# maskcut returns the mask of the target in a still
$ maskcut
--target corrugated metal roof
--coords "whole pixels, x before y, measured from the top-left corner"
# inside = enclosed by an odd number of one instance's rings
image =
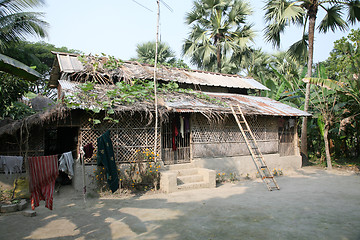
[[[172,93],[170,97],[165,94],[159,94],[159,97],[163,99],[165,107],[171,111],[184,112],[207,112],[211,111],[219,113],[231,113],[230,105],[239,105],[245,115],[260,115],[292,117],[311,116],[311,114],[305,112],[290,106],[274,100],[264,97],[263,97],[236,94],[201,92],[211,97],[218,102],[208,101],[191,94]],[[64,94],[76,91],[76,86],[80,83],[76,83],[63,80],[59,80],[59,84],[60,84]],[[111,90],[114,86],[112,85],[106,85],[96,91],[104,91],[98,95],[104,96],[106,89]],[[221,102],[221,104],[217,103]]]
[[[59,61],[60,71],[68,73],[76,72],[84,70],[84,68],[82,64],[78,59],[77,57],[68,55],[61,55],[61,60]]]
[[[173,68],[169,68],[162,66],[158,68],[157,76],[158,80],[167,81],[172,81],[180,83],[192,84],[202,86],[213,86],[229,88],[243,88],[248,89],[269,90],[269,89],[254,79],[237,75],[224,74],[201,71]],[[124,72],[131,78],[148,79],[153,79],[153,66],[146,64],[140,64],[136,62],[124,62],[121,67]],[[77,55],[65,53],[53,53],[57,55],[57,59],[61,73],[75,73],[84,70],[84,67],[78,59]],[[55,81],[59,79],[50,78],[50,85],[55,86],[57,85]]]

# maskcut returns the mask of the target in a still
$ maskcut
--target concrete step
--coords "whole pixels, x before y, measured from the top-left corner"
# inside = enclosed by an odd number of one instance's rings
[[[185,184],[189,183],[200,182],[204,181],[204,179],[203,175],[197,174],[195,175],[179,176],[177,178],[177,183],[178,185]]]
[[[185,165],[187,166],[183,166],[174,170],[165,171],[163,170],[161,171],[160,182],[160,189],[165,192],[169,193],[182,190],[187,190],[201,188],[212,188],[216,187],[216,171],[203,168],[189,168],[188,164]]]
[[[164,166],[164,170],[168,170],[171,171],[175,170],[188,169],[194,168],[194,165],[191,163],[188,163],[184,164],[178,164],[168,165]]]
[[[198,173],[198,169],[196,168],[192,168],[188,169],[180,169],[173,172],[176,172],[178,177],[181,176],[197,175]]]
[[[179,191],[183,190],[187,190],[203,188],[208,188],[209,186],[209,184],[205,182],[197,182],[193,183],[190,183],[178,185],[177,188]]]

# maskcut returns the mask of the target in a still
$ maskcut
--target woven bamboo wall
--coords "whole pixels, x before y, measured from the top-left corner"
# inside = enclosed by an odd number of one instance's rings
[[[223,120],[219,122],[211,123],[202,115],[198,114],[193,116],[192,121],[192,129],[193,157],[217,157],[226,156],[249,155],[246,144],[243,138],[239,128],[233,116],[229,115]],[[253,132],[261,150],[264,153],[278,153],[278,128],[277,119],[273,117],[260,117],[252,116],[246,118]]]
[[[154,126],[148,124],[148,120],[139,114],[135,114],[131,116],[127,115],[118,119],[119,123],[110,122],[106,123],[103,123],[93,126],[89,120],[89,116],[85,115],[81,118],[80,137],[80,143],[84,146],[89,143],[92,143],[95,148],[94,155],[91,159],[85,159],[86,164],[96,164],[96,160],[97,138],[99,137],[108,130],[110,130],[116,162],[121,163],[131,162],[137,160],[137,150],[143,151],[147,149],[153,149],[155,141]],[[158,152],[160,152],[160,131],[158,131],[159,135],[158,136]]]
[[[296,127],[297,123],[295,119],[285,118],[286,119],[281,119],[279,122],[279,152],[280,156],[290,156],[295,154],[295,139]]]

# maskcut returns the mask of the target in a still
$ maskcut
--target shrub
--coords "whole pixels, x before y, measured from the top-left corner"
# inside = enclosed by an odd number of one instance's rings
[[[216,183],[222,183],[226,181],[226,174],[224,173],[217,173],[216,176]]]
[[[130,163],[129,167],[123,172],[118,169],[119,184],[122,189],[126,189],[134,191],[136,190],[141,191],[147,191],[153,189],[157,190],[159,188],[160,180],[160,170],[161,166],[159,162],[154,162],[155,158],[155,154],[148,149],[146,149],[143,151],[137,150],[136,155],[136,160]],[[96,182],[97,188],[100,192],[109,191],[106,179],[106,172],[104,167],[99,167],[96,169],[94,169],[94,173],[93,180]]]

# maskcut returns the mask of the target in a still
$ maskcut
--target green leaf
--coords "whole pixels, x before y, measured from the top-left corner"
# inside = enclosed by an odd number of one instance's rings
[[[96,125],[101,123],[101,121],[97,119],[93,119],[93,124],[95,124]]]
[[[100,108],[96,107],[91,110],[95,113],[98,113],[102,110]]]

